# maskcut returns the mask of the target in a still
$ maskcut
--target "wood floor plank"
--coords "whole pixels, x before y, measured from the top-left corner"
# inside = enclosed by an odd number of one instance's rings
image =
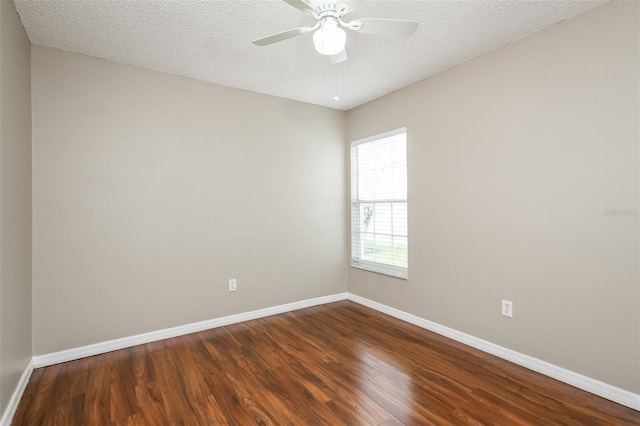
[[[371,400],[383,407],[386,411],[390,413],[393,417],[382,422],[381,424],[418,424],[441,425],[448,424],[440,416],[431,413],[426,406],[422,404],[418,405],[414,404],[403,395],[395,392],[389,393],[377,386],[372,380],[376,377],[367,380],[369,381],[361,389]]]
[[[14,419],[21,413],[25,416],[24,424],[52,424],[57,408],[56,400],[57,398],[55,390],[59,380],[59,373],[65,368],[65,364],[58,364],[45,369],[38,380],[37,384],[33,384],[38,387],[31,393],[32,397],[28,400],[27,408],[21,410],[21,406],[25,400],[23,396],[20,403]],[[28,388],[32,385],[31,382],[27,385],[26,394],[30,393]]]
[[[155,352],[152,360],[157,377],[156,385],[161,395],[167,417],[172,422],[178,422],[185,421],[193,417],[193,411],[186,391],[184,378],[174,358],[174,352],[169,348]]]
[[[83,419],[84,424],[111,424],[111,398],[110,371],[112,359],[112,354],[110,353],[94,357],[93,364],[89,370],[88,375],[83,407],[85,407]]]
[[[160,424],[167,423],[167,414],[165,410],[164,398],[161,389],[157,386],[155,382],[147,382],[147,383],[136,385],[135,389],[136,399],[136,403],[139,408],[141,416],[144,424]]]
[[[151,350],[149,345],[141,345],[130,348],[132,369],[136,386],[142,386],[147,383],[155,381],[155,373],[151,359]]]
[[[35,370],[20,402],[13,421],[14,425],[271,425],[594,425],[640,425],[640,412],[624,407],[431,332],[348,301],[343,301],[217,328]]]
[[[134,416],[138,413],[135,390],[136,382],[136,375],[134,372],[135,364],[132,360],[132,352],[129,348],[115,352],[110,371],[110,404],[111,422],[117,423],[121,423]]]
[[[246,409],[246,406],[242,399],[242,395],[238,394],[237,390],[233,385],[233,380],[223,373],[219,375],[212,375],[207,377],[212,391],[212,395],[221,409],[221,414],[232,424],[244,425],[259,424],[250,411]]]

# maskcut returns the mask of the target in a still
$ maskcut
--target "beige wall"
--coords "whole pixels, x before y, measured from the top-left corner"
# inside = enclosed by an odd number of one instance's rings
[[[32,354],[31,291],[31,117],[30,62],[30,44],[12,2],[0,0],[0,413],[4,412],[8,402],[29,362]]]
[[[37,355],[300,300],[346,291],[345,156],[345,112],[238,90],[34,45],[32,51],[34,202],[34,350]],[[228,292],[228,278],[238,279],[238,291]]]
[[[613,2],[348,112],[348,139],[352,141],[406,125],[408,134],[410,280],[404,281],[349,268],[348,279],[349,291],[633,392],[640,393],[640,313],[639,234],[638,217],[605,217],[605,209],[639,209],[639,3]],[[513,301],[513,319],[499,315],[502,298]]]

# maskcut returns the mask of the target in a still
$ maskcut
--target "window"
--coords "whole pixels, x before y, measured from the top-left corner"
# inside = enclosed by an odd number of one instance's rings
[[[406,129],[403,128],[352,143],[351,152],[352,216],[352,266],[405,279],[408,277],[408,245]]]

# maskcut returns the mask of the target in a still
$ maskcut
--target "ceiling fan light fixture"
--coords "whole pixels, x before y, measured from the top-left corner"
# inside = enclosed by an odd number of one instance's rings
[[[317,52],[323,55],[336,55],[344,50],[346,41],[346,34],[344,30],[338,26],[337,20],[329,18],[322,19],[321,27],[314,33],[313,38],[315,48]]]

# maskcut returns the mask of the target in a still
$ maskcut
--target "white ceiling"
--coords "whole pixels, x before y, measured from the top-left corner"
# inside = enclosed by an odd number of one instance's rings
[[[417,20],[421,24],[415,34],[410,38],[377,36],[348,31],[347,49],[349,60],[341,64],[330,65],[327,58],[315,52],[310,34],[265,47],[253,46],[252,40],[295,27],[313,25],[315,20],[282,1],[274,0],[15,0],[17,8],[32,43],[52,47],[261,93],[347,110],[579,14],[604,3],[609,0],[555,1],[537,1],[514,0],[486,1],[368,0],[344,20],[366,17]],[[336,86],[340,100],[335,102]]]

